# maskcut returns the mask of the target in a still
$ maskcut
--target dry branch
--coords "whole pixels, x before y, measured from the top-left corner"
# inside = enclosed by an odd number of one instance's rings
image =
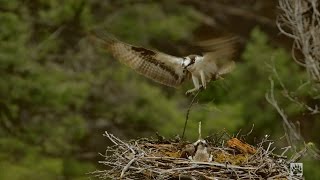
[[[309,90],[317,93],[313,99],[319,99],[320,89],[320,15],[319,10],[320,4],[318,0],[279,0],[279,8],[283,12],[278,16],[277,25],[281,33],[293,39],[292,56],[296,63],[304,68],[309,75],[309,79],[298,88],[311,83],[312,87]],[[266,95],[267,100],[277,111],[281,116],[286,134],[286,137],[291,149],[293,149],[296,157],[292,157],[291,161],[297,161],[308,153],[317,159],[319,158],[319,150],[314,147],[311,150],[307,144],[305,144],[304,140],[300,133],[300,127],[290,122],[285,112],[279,105],[274,95],[274,81],[270,78],[271,89]],[[318,105],[311,106],[289,93],[281,79],[273,63],[271,68],[276,79],[283,91],[284,96],[292,102],[304,108],[312,114],[316,114],[320,113]],[[289,148],[285,148],[285,152],[289,149]]]
[[[320,25],[319,0],[279,0],[279,6],[282,12],[278,19],[277,25],[280,31],[285,35],[293,39],[294,40],[293,49],[292,53],[293,57],[297,63],[305,68],[308,73],[310,77],[310,81],[316,83],[320,83]],[[299,58],[297,54],[301,54],[303,58]],[[319,85],[315,87],[317,87],[319,92],[320,88]]]

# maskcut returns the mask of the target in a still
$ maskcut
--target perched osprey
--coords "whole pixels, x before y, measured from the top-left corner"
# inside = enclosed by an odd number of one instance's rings
[[[234,38],[221,38],[203,42],[202,45],[209,47],[211,52],[206,52],[203,56],[199,55],[191,55],[184,57],[176,57],[159,51],[147,49],[142,47],[135,46],[122,42],[103,33],[99,32],[93,32],[92,34],[102,43],[102,47],[109,51],[112,55],[122,63],[128,66],[143,75],[157,82],[168,86],[177,87],[185,81],[191,78],[195,87],[192,89],[187,91],[186,94],[199,90],[202,86],[205,90],[206,85],[209,81],[219,79],[221,75],[226,74],[233,70],[235,63],[231,59],[234,52]]]

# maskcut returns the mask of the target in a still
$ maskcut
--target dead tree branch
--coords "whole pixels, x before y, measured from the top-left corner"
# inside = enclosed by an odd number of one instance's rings
[[[292,142],[304,142],[304,141],[301,135],[298,133],[297,128],[294,124],[289,121],[283,109],[281,109],[274,95],[274,82],[270,77],[270,91],[265,95],[266,99],[277,111],[280,115],[282,119],[284,124],[284,128],[286,131],[286,136],[287,140],[290,145],[290,146],[294,147],[295,151],[297,149],[296,146],[297,144]]]
[[[319,1],[317,0],[279,0],[279,6],[282,12],[278,19],[277,24],[280,31],[285,35],[293,39],[294,41],[292,55],[298,64],[304,67],[308,73],[311,82],[320,83],[320,24]],[[300,60],[297,54],[301,54],[303,58]],[[317,88],[319,92],[320,90],[319,83]]]

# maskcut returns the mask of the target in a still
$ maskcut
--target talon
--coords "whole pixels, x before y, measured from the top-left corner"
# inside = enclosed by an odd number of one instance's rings
[[[190,90],[189,90],[184,94],[188,95],[192,94],[198,89],[192,89]]]
[[[190,94],[194,94],[194,92],[204,90],[204,88],[201,84],[197,89],[193,89],[189,90],[185,93],[188,97]]]
[[[184,94],[188,96],[194,92],[191,90],[189,90]]]

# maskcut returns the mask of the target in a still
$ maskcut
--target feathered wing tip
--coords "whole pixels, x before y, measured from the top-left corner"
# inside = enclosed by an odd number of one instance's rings
[[[109,33],[104,30],[100,29],[95,29],[97,30],[91,30],[88,34],[89,38],[94,42],[98,43],[102,45],[105,44],[103,45],[107,44],[108,45],[113,43],[117,41],[118,40]]]
[[[229,61],[229,62],[225,64],[219,69],[218,74],[218,75],[222,75],[227,74],[231,72],[235,69],[236,65],[234,61]]]
[[[208,52],[204,53],[204,59],[209,62],[213,62],[217,65],[219,69],[218,74],[221,75],[229,73],[235,68],[235,62],[233,61],[235,53],[236,53],[236,44],[238,41],[238,37],[234,36],[227,36],[223,37],[209,40],[203,41],[198,45],[201,45],[204,49],[211,50]]]
[[[232,48],[238,43],[239,39],[237,36],[229,35],[218,38],[214,38],[207,40],[201,41],[197,41],[199,42],[194,43],[194,45],[199,47],[205,51],[209,52],[210,51],[215,51],[224,48],[228,47],[232,47]]]

